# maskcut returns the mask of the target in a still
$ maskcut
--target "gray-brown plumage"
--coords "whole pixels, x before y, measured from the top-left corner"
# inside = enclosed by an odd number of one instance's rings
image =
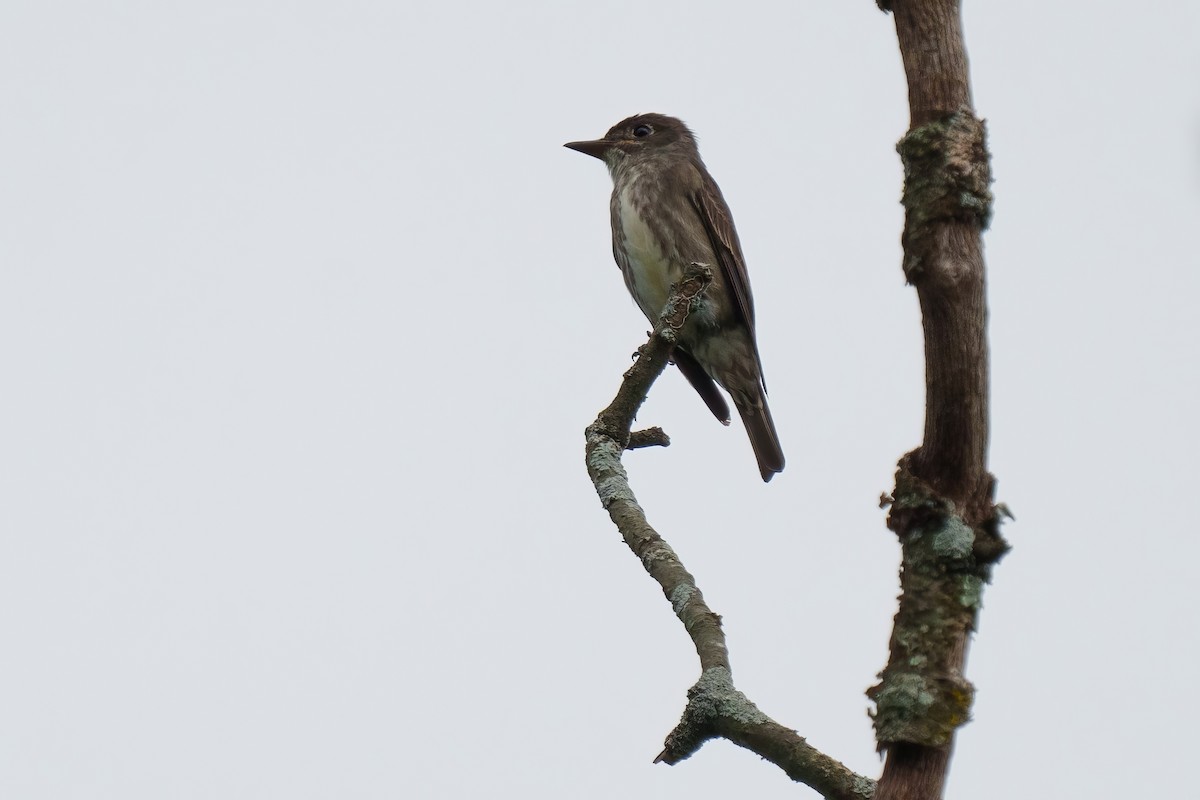
[[[700,158],[694,135],[681,120],[660,114],[640,114],[619,122],[600,140],[567,143],[567,147],[605,161],[614,183],[611,205],[614,256],[634,300],[651,322],[656,321],[666,302],[670,285],[681,278],[684,268],[694,260],[714,267],[715,279],[700,310],[688,319],[672,358],[718,420],[729,425],[730,411],[714,381],[729,393],[746,427],[764,482],[783,469],[784,459],[767,402],[756,338],[753,302],[745,262],[730,213],[719,189]]]

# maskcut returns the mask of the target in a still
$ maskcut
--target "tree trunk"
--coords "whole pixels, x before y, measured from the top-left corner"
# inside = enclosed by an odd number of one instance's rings
[[[898,146],[905,170],[903,270],[919,296],[925,340],[927,403],[923,445],[900,460],[888,523],[902,543],[901,598],[891,642],[889,663],[868,695],[874,700],[877,746],[888,754],[874,800],[933,800],[942,794],[956,729],[968,720],[974,689],[964,676],[965,659],[984,584],[1007,547],[999,534],[999,511],[993,503],[993,479],[987,470],[988,422],[988,355],[986,333],[985,273],[981,237],[991,212],[990,175],[983,123],[974,116],[958,0],[894,0],[880,5],[893,12],[909,89],[910,129]]]

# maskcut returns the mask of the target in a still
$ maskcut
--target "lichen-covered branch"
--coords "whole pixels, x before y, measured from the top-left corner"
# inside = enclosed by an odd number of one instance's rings
[[[662,428],[658,427],[652,427],[647,429],[631,432],[629,441],[626,446],[626,449],[631,450],[657,446],[666,447],[670,445],[670,439]]]
[[[988,362],[984,268],[981,235],[991,216],[990,167],[983,124],[965,106],[911,129],[897,145],[904,167],[905,181],[902,202],[907,212],[902,240],[904,255],[902,265],[907,281],[917,288],[925,336],[927,399],[924,440],[912,466],[918,476],[951,498],[978,497],[991,486],[986,467],[988,436]]]
[[[998,517],[972,527],[948,499],[939,495],[911,472],[911,456],[905,456],[899,466],[889,525],[902,539],[901,602],[890,643],[891,658],[877,685],[867,692],[876,705],[875,726],[880,750],[900,742],[941,749],[950,745],[956,729],[968,721],[975,688],[962,675],[966,644],[980,609],[983,586],[989,580],[992,566],[1007,549],[997,534]]]
[[[692,640],[700,661],[702,677],[688,693],[688,702],[679,725],[672,731],[656,761],[673,764],[692,755],[706,740],[720,736],[749,749],[782,768],[793,779],[806,784],[831,800],[868,800],[874,791],[874,783],[808,745],[803,737],[770,719],[734,688],[726,643],[719,616],[707,606],[693,576],[688,572],[674,551],[650,525],[630,486],[620,458],[628,448],[666,442],[663,432],[630,435],[632,423],[654,380],[663,372],[686,316],[712,281],[711,269],[694,263],[672,292],[663,313],[648,342],[639,349],[636,363],[628,370],[614,400],[586,430],[586,464],[599,498],[626,542],[653,579],[657,581]]]
[[[898,146],[904,167],[903,273],[918,292],[925,340],[927,402],[923,444],[899,461],[888,523],[902,546],[901,595],[890,644],[889,662],[868,694],[875,703],[874,721],[878,748],[888,753],[875,800],[934,800],[941,797],[956,730],[969,719],[974,689],[964,674],[967,645],[979,611],[983,586],[1008,547],[999,533],[1001,508],[994,504],[994,480],[987,470],[989,385],[984,262],[981,235],[991,216],[990,167],[983,122],[974,116],[958,0],[879,0],[880,7],[892,11],[909,87],[910,129]]]
[[[630,443],[630,430],[637,411],[645,400],[650,387],[665,368],[676,341],[676,331],[682,327],[691,308],[712,282],[712,272],[707,266],[693,264],[673,290],[648,342],[639,348],[636,362],[626,373],[615,398],[586,430],[586,459],[588,471],[601,501],[626,543],[662,588],[692,639],[704,669],[729,666],[724,637],[720,627],[720,618],[708,608],[693,578],[670,547],[649,524],[631,489],[620,458]]]
[[[875,781],[850,771],[846,766],[809,745],[804,737],[771,719],[734,687],[729,669],[718,667],[706,671],[688,693],[689,700],[680,722],[668,736],[663,750],[654,762],[674,764],[691,756],[709,739],[720,737],[753,752],[782,769],[792,780],[804,783],[829,800],[871,800],[875,791]]]

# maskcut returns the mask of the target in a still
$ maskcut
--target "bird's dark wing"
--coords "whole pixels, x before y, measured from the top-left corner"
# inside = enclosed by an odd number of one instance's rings
[[[699,169],[702,179],[699,187],[691,196],[691,201],[705,228],[722,272],[736,300],[739,315],[748,328],[764,390],[766,386],[756,339],[753,300],[750,288],[748,273],[732,218],[719,188],[705,168]]]
[[[684,376],[701,397],[705,404],[719,421],[726,425],[730,425],[731,417],[729,408],[716,383],[689,353],[677,346],[672,353],[671,358]]]
[[[693,193],[691,200],[706,230],[722,271],[736,299],[739,313],[748,326],[753,337],[754,331],[754,311],[747,270],[734,224],[719,188],[707,171],[701,169],[702,179],[700,187]]]

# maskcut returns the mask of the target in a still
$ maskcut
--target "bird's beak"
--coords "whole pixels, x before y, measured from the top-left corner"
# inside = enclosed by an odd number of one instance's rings
[[[569,142],[564,145],[564,147],[604,160],[604,155],[611,145],[611,142],[602,139],[598,140]]]

